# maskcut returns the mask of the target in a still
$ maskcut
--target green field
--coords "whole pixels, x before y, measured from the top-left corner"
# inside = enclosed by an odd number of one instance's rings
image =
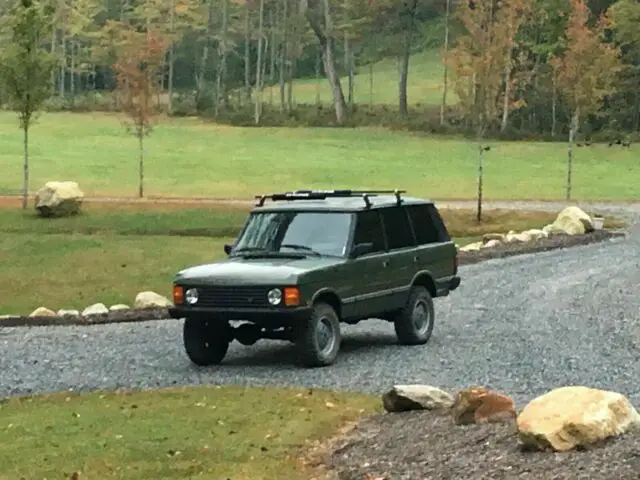
[[[0,403],[2,446],[0,450],[0,479],[70,478],[147,480],[197,478],[246,480],[309,479],[311,471],[302,461],[314,441],[323,440],[347,422],[380,409],[378,400],[370,396],[304,389],[251,388],[225,386],[170,389],[155,391],[116,393],[100,392],[80,395],[65,393],[32,398],[12,399]]]
[[[197,119],[174,119],[161,124],[147,141],[146,195],[195,196],[248,198],[260,192],[301,188],[406,188],[413,194],[439,199],[472,198],[475,194],[476,152],[474,144],[456,139],[391,132],[380,129],[242,128],[207,124]],[[31,187],[34,191],[48,180],[76,180],[88,196],[137,194],[137,141],[125,132],[116,116],[100,114],[45,114],[31,132]],[[564,194],[566,146],[560,143],[503,142],[494,144],[486,156],[485,195],[486,199],[561,199]],[[574,172],[574,198],[597,200],[633,199],[639,196],[640,165],[636,150],[598,146],[576,149]],[[22,139],[14,113],[4,112],[0,114],[0,194],[20,191],[22,176]]]
[[[412,55],[410,61],[407,95],[409,104],[440,105],[442,100],[443,62],[439,51],[430,50]],[[356,104],[370,104],[373,98],[373,104],[398,105],[398,82],[399,76],[396,58],[389,58],[373,64],[373,89],[370,83],[371,79],[368,65],[359,66],[354,79],[354,100]],[[324,104],[330,104],[332,100],[331,92],[326,78],[322,77],[317,79],[302,79],[294,81],[293,95],[295,103],[314,104],[319,96],[320,102]],[[265,102],[279,102],[280,97],[279,86],[265,88],[264,97]],[[450,92],[447,99],[447,104],[453,104],[457,101],[454,93]],[[341,81],[345,95],[347,95],[348,79],[344,76]]]

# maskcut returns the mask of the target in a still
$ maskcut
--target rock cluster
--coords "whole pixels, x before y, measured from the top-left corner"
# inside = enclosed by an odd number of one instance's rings
[[[532,400],[518,414],[514,402],[508,395],[482,387],[473,387],[462,390],[454,396],[434,386],[422,385],[397,385],[382,396],[383,406],[387,412],[402,412],[420,409],[450,415],[455,425],[468,425],[492,422],[514,422],[517,427],[517,437],[521,447],[536,450],[548,450],[560,452],[586,447],[619,435],[632,432],[640,432],[640,415],[624,395],[614,392],[581,386],[567,386],[554,389]]]
[[[532,229],[521,232],[510,231],[506,234],[498,233],[491,233],[483,235],[482,241],[472,243],[464,246],[459,249],[461,251],[474,251],[482,249],[495,247],[505,243],[525,242],[529,242],[548,237],[553,234],[580,235],[594,231],[594,220],[586,213],[578,207],[574,206],[568,206],[559,213],[554,222],[539,229]]]
[[[103,303],[96,303],[87,307],[81,312],[77,310],[69,309],[60,309],[57,312],[45,307],[39,307],[32,312],[28,317],[62,317],[77,316],[88,317],[96,315],[103,315],[111,312],[131,309],[128,305],[122,304],[116,304],[108,307]],[[134,301],[134,309],[145,309],[163,307],[171,307],[173,304],[165,297],[152,291],[145,291],[137,294]]]

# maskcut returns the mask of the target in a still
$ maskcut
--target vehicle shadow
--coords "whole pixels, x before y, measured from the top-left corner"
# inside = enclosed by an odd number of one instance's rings
[[[234,344],[227,357],[218,368],[229,367],[246,367],[251,366],[260,367],[275,366],[290,367],[294,369],[300,368],[296,358],[296,353],[294,345],[288,342],[270,341],[261,340],[251,347]],[[382,351],[406,348],[398,344],[396,337],[393,333],[373,333],[351,332],[343,335],[337,364],[354,355],[376,355]]]

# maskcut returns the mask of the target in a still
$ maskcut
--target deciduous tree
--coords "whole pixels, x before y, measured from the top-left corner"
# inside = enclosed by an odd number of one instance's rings
[[[560,57],[555,57],[552,62],[557,72],[557,79],[560,92],[571,109],[572,116],[569,133],[567,164],[566,199],[571,200],[573,157],[573,143],[582,121],[586,115],[597,112],[602,105],[603,99],[614,91],[614,79],[620,69],[619,50],[612,45],[604,42],[603,35],[608,20],[604,15],[593,28],[589,26],[590,12],[584,0],[571,0],[572,8],[566,32],[566,42],[564,54]]]
[[[121,32],[124,38],[120,45],[117,62],[114,67],[117,73],[117,88],[123,110],[130,119],[126,124],[128,130],[132,132],[139,142],[139,197],[144,197],[144,138],[152,131],[152,125],[156,111],[153,100],[158,88],[158,79],[162,72],[163,61],[168,47],[168,41],[160,35],[151,31],[141,34],[126,25]]]
[[[51,94],[51,77],[55,63],[55,58],[42,47],[42,40],[51,34],[53,12],[51,8],[35,0],[18,0],[12,9],[9,20],[11,35],[11,44],[5,46],[0,55],[0,77],[11,108],[18,112],[19,126],[23,131],[24,158],[23,169],[22,208],[27,209],[29,185],[29,130],[35,119],[38,111]]]

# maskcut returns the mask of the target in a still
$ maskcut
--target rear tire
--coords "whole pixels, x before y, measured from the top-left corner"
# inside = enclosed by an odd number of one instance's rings
[[[230,326],[227,322],[212,321],[200,318],[186,318],[184,322],[183,331],[183,340],[186,353],[191,362],[199,366],[207,366],[220,364],[226,355],[231,341],[232,341]]]
[[[413,286],[410,291],[409,298],[406,305],[396,317],[394,321],[395,330],[399,343],[406,345],[417,345],[426,344],[430,338],[434,327],[434,309],[433,300],[428,290],[422,286]]]
[[[318,302],[314,306],[308,320],[296,328],[295,339],[296,348],[298,349],[301,362],[304,366],[311,368],[322,367],[330,365],[334,363],[337,357],[340,347],[341,338],[340,321],[335,309],[329,304],[322,302]]]

